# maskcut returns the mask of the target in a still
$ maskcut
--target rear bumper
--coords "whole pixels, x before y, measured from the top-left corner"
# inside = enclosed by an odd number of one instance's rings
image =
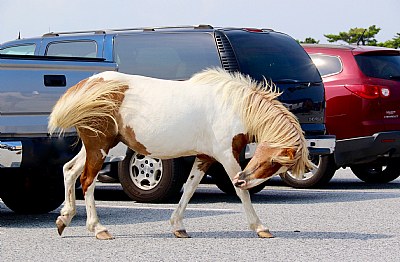
[[[309,151],[310,155],[325,155],[333,153],[335,149],[336,141],[335,136],[333,135],[320,135],[316,136],[310,136],[306,137],[306,141]],[[247,159],[251,158],[254,154],[257,144],[255,143],[251,143],[246,146],[244,156]]]
[[[5,167],[35,167],[49,164],[54,165],[63,164],[68,161],[74,156],[75,156],[80,148],[80,146],[76,145],[77,139],[76,137],[56,137],[52,138],[48,137],[34,138],[7,138],[1,139],[0,146],[0,168]]]
[[[333,135],[320,135],[316,136],[307,136],[306,139],[307,144],[309,151],[310,155],[324,155],[331,154],[335,151],[336,143],[336,137]]]
[[[382,157],[400,157],[400,131],[392,131],[388,132],[383,132],[377,133],[371,136],[353,138],[349,139],[337,140],[336,147],[334,155],[335,157],[335,161],[338,166],[343,166],[351,164],[358,164],[367,163],[375,160]]]

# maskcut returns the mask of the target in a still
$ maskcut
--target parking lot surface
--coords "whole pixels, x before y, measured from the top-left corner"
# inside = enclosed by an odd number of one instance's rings
[[[115,240],[105,241],[96,240],[93,234],[87,231],[85,226],[86,216],[84,202],[80,196],[77,213],[70,227],[66,228],[62,237],[58,236],[54,222],[59,213],[60,208],[48,214],[40,215],[19,215],[12,212],[0,201],[0,261],[217,261],[398,261],[400,242],[400,179],[384,185],[369,185],[359,180],[347,169],[338,171],[328,187],[324,189],[296,189],[284,186],[279,178],[274,178],[264,190],[252,197],[254,206],[261,220],[269,227],[275,238],[271,239],[259,239],[248,227],[240,201],[235,197],[224,194],[213,185],[200,185],[188,207],[184,222],[191,239],[178,239],[173,237],[168,220],[177,203],[155,204],[136,203],[127,198],[118,184],[98,184],[95,195],[98,213],[100,220],[114,236]]]

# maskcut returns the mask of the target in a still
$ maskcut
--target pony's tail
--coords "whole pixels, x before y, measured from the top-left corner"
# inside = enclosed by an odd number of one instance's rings
[[[65,94],[59,99],[53,109],[49,118],[48,127],[50,135],[57,131],[61,134],[69,128],[75,127],[77,129],[87,129],[97,133],[102,133],[101,129],[103,120],[112,120],[117,128],[117,123],[115,118],[115,114],[123,100],[124,92],[128,87],[127,83],[121,81],[105,80],[102,78],[91,78],[83,80],[67,90]]]

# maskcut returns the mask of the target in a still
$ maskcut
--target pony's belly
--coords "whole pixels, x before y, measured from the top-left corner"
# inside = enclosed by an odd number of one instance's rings
[[[129,114],[122,112],[124,126],[130,128],[133,132],[135,142],[136,141],[145,147],[147,152],[152,156],[160,158],[175,157],[191,155],[197,154],[201,149],[198,145],[205,144],[209,144],[210,126],[204,115],[198,112],[194,112],[193,108],[184,110],[176,106],[170,106],[174,109],[157,110],[153,108],[149,108],[138,113],[134,112]]]
[[[197,139],[189,133],[184,134],[179,132],[178,133],[160,132],[155,133],[151,132],[146,132],[145,134],[141,134],[137,134],[137,141],[143,144],[150,156],[163,159],[194,155],[202,151],[201,149],[197,147]]]

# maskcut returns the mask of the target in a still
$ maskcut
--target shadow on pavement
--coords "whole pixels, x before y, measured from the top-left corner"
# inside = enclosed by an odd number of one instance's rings
[[[395,237],[394,235],[380,234],[363,233],[353,232],[318,232],[306,231],[302,232],[288,231],[271,231],[275,238],[266,241],[272,241],[282,239],[315,239],[350,240],[371,240],[386,239]],[[200,232],[198,231],[188,232],[190,236],[194,238],[205,239],[258,239],[257,235],[253,231],[247,230],[242,231],[216,231]],[[134,238],[158,238],[162,239],[167,238],[175,238],[171,233],[150,233],[148,234],[115,235],[116,238],[128,238],[126,239]]]

